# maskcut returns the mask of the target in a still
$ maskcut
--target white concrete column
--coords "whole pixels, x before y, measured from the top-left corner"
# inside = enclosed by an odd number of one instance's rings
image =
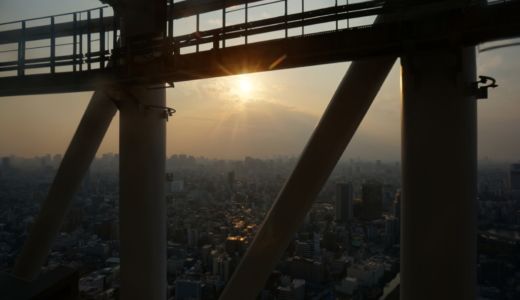
[[[137,299],[164,300],[166,296],[166,226],[165,203],[165,175],[166,117],[163,109],[149,106],[156,106],[165,107],[165,89],[148,90],[137,88],[131,88],[120,93],[120,199],[119,206],[120,210],[121,280],[121,300]]]
[[[402,60],[402,162],[403,170],[401,248],[401,300],[451,299],[476,300],[476,188],[477,132],[476,100],[470,89],[471,83],[476,81],[475,47],[465,48],[460,47],[406,55]]]

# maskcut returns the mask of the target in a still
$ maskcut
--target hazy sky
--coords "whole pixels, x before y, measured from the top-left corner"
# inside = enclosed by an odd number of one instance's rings
[[[328,65],[205,80],[177,83],[175,89],[168,89],[168,106],[174,107],[178,111],[167,124],[167,154],[184,153],[189,155],[233,159],[249,156],[261,158],[275,154],[299,155],[350,63]],[[29,157],[37,155],[64,153],[88,102],[92,93],[10,97],[0,98],[0,156],[15,155]],[[510,47],[478,54],[478,75],[492,76],[497,79],[498,88],[489,91],[490,99],[478,101],[479,139],[479,158],[486,156],[496,159],[520,160],[520,47]],[[398,61],[343,157],[359,157],[366,159],[400,160],[400,116],[399,65]],[[0,0],[0,23],[85,9],[102,5],[98,0]],[[109,152],[118,153],[118,115],[116,115],[98,154]],[[200,20],[209,28],[219,25],[218,14]],[[306,0],[306,8],[317,4],[329,5],[330,0]],[[257,12],[258,16],[273,16],[273,11]],[[294,5],[290,7],[296,12],[299,8]]]

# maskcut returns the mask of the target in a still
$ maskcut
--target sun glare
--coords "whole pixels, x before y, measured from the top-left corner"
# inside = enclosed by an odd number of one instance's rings
[[[242,81],[240,85],[241,90],[244,92],[248,92],[250,91],[252,87],[250,83],[246,81]]]

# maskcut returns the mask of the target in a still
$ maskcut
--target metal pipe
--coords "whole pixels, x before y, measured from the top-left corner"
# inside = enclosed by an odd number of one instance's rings
[[[100,58],[100,68],[103,69],[105,68],[105,32],[103,22],[99,21],[99,38]],[[103,18],[103,8],[100,8],[99,11],[101,21]]]
[[[449,295],[449,299],[476,299],[476,209],[477,115],[475,94],[468,93],[472,82],[476,82],[476,63],[474,47],[464,48],[459,46],[425,53],[408,54],[402,58],[402,157],[403,177],[402,190],[401,268],[401,299],[442,299]]]
[[[56,50],[55,35],[55,31],[54,24],[55,26],[55,21],[54,17],[51,17],[51,32],[50,51],[50,58],[51,62],[50,73],[53,74],[55,73],[55,54]]]
[[[92,58],[91,53],[91,13],[89,10],[87,13],[87,60],[88,66],[87,68],[90,72],[91,68],[91,62]]]
[[[73,15],[73,72],[76,72],[77,67],[76,65],[77,59],[76,54],[77,56],[77,16],[75,12]]]
[[[166,224],[165,201],[165,176],[166,138],[166,117],[164,109],[157,107],[165,107],[166,99],[165,89],[158,89],[150,90],[135,88],[130,88],[120,94],[120,205],[120,242],[121,274],[120,278],[121,288],[121,300],[137,299],[166,300]]]
[[[250,299],[255,299],[292,238],[296,230],[315,200],[353,136],[395,62],[395,56],[376,59],[352,62],[348,70],[300,157],[298,162],[261,226],[259,231],[223,292],[219,300]]]
[[[37,278],[55,239],[67,215],[74,198],[93,159],[117,110],[116,106],[101,92],[95,91],[59,167],[49,191],[13,269],[12,275],[30,281]]]

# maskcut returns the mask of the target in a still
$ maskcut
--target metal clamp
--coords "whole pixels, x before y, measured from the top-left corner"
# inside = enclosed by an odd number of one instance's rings
[[[488,91],[489,87],[494,88],[499,86],[495,84],[496,80],[494,78],[486,76],[479,76],[479,81],[472,83],[477,99],[487,99],[488,97]],[[478,87],[478,83],[486,84],[489,79],[491,82],[490,84]]]
[[[151,105],[142,105],[144,108],[148,110],[150,108],[160,108],[164,109],[164,115],[167,122],[169,119],[169,117],[173,116],[173,115],[176,111],[175,109],[168,107],[159,106]]]

